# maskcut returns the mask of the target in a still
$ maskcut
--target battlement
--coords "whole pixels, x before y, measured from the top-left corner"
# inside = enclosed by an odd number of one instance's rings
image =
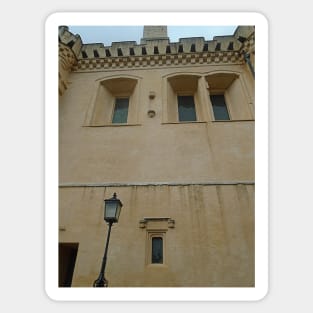
[[[171,55],[183,53],[218,52],[238,51],[242,48],[244,43],[254,32],[254,26],[238,26],[233,36],[216,36],[211,40],[206,41],[203,37],[180,38],[178,42],[171,42],[167,36],[167,32],[165,26],[156,26],[154,30],[152,25],[148,28],[144,27],[144,35],[139,45],[134,41],[113,42],[110,46],[105,46],[101,43],[83,44],[79,35],[74,35],[69,32],[67,26],[60,26],[59,38],[65,45],[70,46],[78,59],[94,59],[103,58],[140,56]]]
[[[115,57],[128,56],[163,55],[183,53],[208,52],[225,51],[237,51],[241,48],[242,44],[235,36],[220,36],[206,42],[203,37],[180,38],[178,42],[171,43],[168,39],[146,40],[144,44],[137,45],[135,42],[115,42],[110,46],[105,46],[102,44],[83,44],[78,59],[89,59],[98,58]]]
[[[254,65],[254,26],[238,26],[233,35],[221,36],[216,36],[211,40],[207,40],[203,37],[198,37],[180,38],[178,42],[171,42],[167,35],[167,26],[144,26],[143,37],[138,45],[135,41],[112,42],[110,46],[106,46],[102,43],[84,44],[78,34],[72,34],[67,26],[59,26],[59,93],[63,94],[68,85],[67,78],[69,72],[82,71],[101,71],[107,69],[156,67],[201,64],[221,63],[228,64],[242,64],[245,62]]]
[[[59,26],[59,43],[61,43],[70,48],[77,58],[78,58],[79,55],[81,51],[83,44],[81,38],[78,34],[75,35],[70,32],[68,26]]]

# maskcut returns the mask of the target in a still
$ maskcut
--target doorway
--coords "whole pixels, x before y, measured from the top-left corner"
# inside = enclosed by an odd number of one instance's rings
[[[78,243],[59,243],[59,287],[71,287],[76,260],[78,248]]]

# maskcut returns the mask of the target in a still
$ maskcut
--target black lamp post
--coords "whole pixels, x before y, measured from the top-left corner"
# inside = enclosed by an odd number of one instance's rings
[[[108,224],[109,225],[107,238],[104,255],[103,258],[100,272],[98,278],[94,281],[93,286],[94,287],[108,287],[108,282],[105,278],[104,275],[107,258],[108,247],[109,243],[111,228],[113,223],[117,223],[118,221],[121,210],[122,204],[120,200],[116,198],[116,193],[114,193],[112,198],[104,200],[104,219]]]

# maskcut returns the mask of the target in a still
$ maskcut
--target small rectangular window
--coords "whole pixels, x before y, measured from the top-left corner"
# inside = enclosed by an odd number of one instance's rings
[[[194,97],[192,96],[178,96],[178,105],[179,121],[196,121],[196,113],[195,108]]]
[[[152,250],[151,259],[151,263],[156,264],[162,264],[163,262],[163,238],[161,237],[153,237],[152,240]]]
[[[128,112],[129,102],[129,98],[116,98],[113,116],[112,121],[112,123],[127,123]]]
[[[212,104],[214,116],[215,120],[230,120],[229,114],[228,113],[227,106],[225,100],[224,95],[211,95],[210,97]]]

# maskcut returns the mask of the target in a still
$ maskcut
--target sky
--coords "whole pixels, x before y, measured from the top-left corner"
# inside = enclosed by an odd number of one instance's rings
[[[84,44],[91,43],[102,43],[106,46],[111,46],[111,42],[126,41],[135,41],[140,45],[140,40],[143,36],[143,26],[69,26],[69,31],[75,34],[79,34]],[[178,42],[179,38],[194,37],[203,37],[207,40],[211,40],[215,36],[232,35],[237,27],[238,26],[168,26],[167,29],[170,42]]]

